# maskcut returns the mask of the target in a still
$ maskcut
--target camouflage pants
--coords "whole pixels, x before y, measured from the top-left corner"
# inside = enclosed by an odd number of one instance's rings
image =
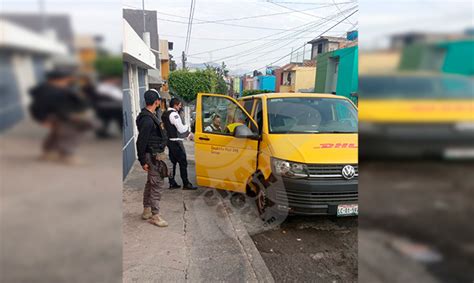
[[[75,153],[77,147],[82,134],[72,123],[56,119],[52,119],[50,131],[45,139],[43,143],[43,150],[46,152],[57,152],[64,156],[71,155]]]
[[[147,153],[146,156],[146,163],[148,164],[149,168],[147,176],[147,180],[144,191],[143,202],[143,207],[150,207],[153,215],[158,214],[160,209],[159,204],[161,198],[162,192],[165,187],[164,182],[164,178],[160,174],[158,167],[158,162],[152,159],[151,154]]]

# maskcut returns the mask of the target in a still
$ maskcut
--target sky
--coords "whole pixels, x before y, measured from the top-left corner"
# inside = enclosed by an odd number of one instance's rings
[[[273,1],[277,4],[262,0],[243,0],[239,1],[227,0],[196,0],[195,12],[188,53],[188,62],[194,63],[215,62],[220,63],[224,61],[228,68],[235,71],[245,72],[262,67],[287,55],[289,55],[275,64],[286,64],[290,59],[292,49],[300,48],[298,55],[295,51],[293,57],[299,56],[300,61],[304,50],[308,59],[310,55],[310,47],[301,48],[305,43],[321,34],[349,14],[357,9],[357,2],[352,0],[335,0],[337,6],[330,0],[324,0],[314,1],[302,0],[296,4],[289,3],[285,0]],[[158,28],[161,39],[166,39],[174,42],[174,55],[179,65],[186,41],[187,25],[191,0],[177,0],[173,1],[161,0],[145,0],[145,9],[156,10],[158,14]],[[346,31],[353,29],[357,26],[357,12],[353,16],[342,22],[332,29],[325,35],[345,36]],[[125,0],[123,4],[124,8],[141,8],[141,0]],[[207,21],[215,21],[226,20],[219,23],[201,23]],[[252,17],[238,20],[229,19]],[[242,25],[247,27],[234,26]]]
[[[289,62],[292,49],[301,48],[292,55],[301,58],[304,44],[313,38],[317,37],[355,9],[359,11],[324,34],[342,36],[347,31],[355,28],[359,28],[359,43],[362,49],[382,48],[388,45],[388,35],[408,31],[459,32],[474,25],[474,3],[469,0],[382,0],[360,0],[359,2],[351,0],[270,0],[233,0],[196,0],[195,12],[188,53],[188,62],[199,63],[212,61],[225,62],[229,69],[244,72],[259,68],[276,61],[275,65],[283,65]],[[69,13],[71,17],[74,31],[81,34],[103,35],[105,41],[104,45],[112,51],[120,52],[122,35],[121,8],[142,9],[142,0],[48,0],[44,0],[46,13]],[[179,65],[181,53],[184,49],[188,18],[191,0],[145,0],[145,9],[158,11],[158,29],[160,38],[174,42],[174,48],[172,52]],[[39,12],[39,0],[1,0],[0,10],[6,11]],[[219,23],[202,23],[202,21],[226,20]],[[310,51],[308,45],[304,50],[308,59]],[[255,18],[235,20],[243,17]],[[234,25],[243,25],[248,27],[238,27]]]
[[[104,37],[104,46],[109,50],[117,53],[121,53],[122,29],[122,5],[121,1],[113,0],[42,0],[44,3],[44,9],[46,13],[64,13],[70,15],[74,32],[78,34],[101,35]],[[41,0],[0,0],[0,11],[10,12],[33,13],[39,13],[40,9],[39,4]]]

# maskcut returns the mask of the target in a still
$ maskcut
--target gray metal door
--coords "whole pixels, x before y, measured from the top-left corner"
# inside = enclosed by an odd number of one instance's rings
[[[135,146],[135,142],[133,132],[134,118],[132,112],[132,107],[130,86],[128,73],[129,69],[129,65],[125,62],[123,65],[123,121],[124,119],[123,128],[123,147],[122,151],[123,161],[123,179],[127,176],[133,164],[136,159]]]
[[[4,131],[18,122],[24,117],[20,94],[18,87],[18,83],[15,76],[12,61],[12,53],[0,52],[0,132]]]

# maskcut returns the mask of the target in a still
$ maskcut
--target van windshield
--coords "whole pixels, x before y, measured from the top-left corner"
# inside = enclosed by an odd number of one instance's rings
[[[268,111],[269,133],[278,134],[301,133],[356,133],[358,129],[358,117],[356,108],[349,102],[343,99],[331,98],[296,97],[294,98],[273,98],[267,100]]]
[[[471,78],[444,76],[416,76],[412,77],[404,76],[361,76],[359,79],[359,97],[362,99],[473,99],[474,80]]]

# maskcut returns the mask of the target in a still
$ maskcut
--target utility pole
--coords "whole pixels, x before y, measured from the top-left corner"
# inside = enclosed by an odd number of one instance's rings
[[[45,9],[45,5],[44,0],[39,0],[39,9],[41,17],[41,29],[43,33],[45,33],[47,29],[47,23]]]
[[[145,11],[145,0],[142,0],[142,5],[143,21],[143,31],[146,32],[146,26]]]
[[[186,69],[186,56],[184,51],[182,51],[182,68],[183,70]]]
[[[304,44],[303,47],[303,55],[302,62],[304,63],[305,58],[305,54],[306,44]]]

